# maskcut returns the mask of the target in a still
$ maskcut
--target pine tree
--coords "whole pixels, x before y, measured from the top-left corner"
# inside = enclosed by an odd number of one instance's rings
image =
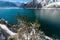
[[[19,24],[23,22],[22,16],[21,16],[19,12],[17,15],[17,24]]]
[[[36,18],[35,21],[36,24],[40,23],[39,22],[38,18]]]
[[[36,30],[38,30],[40,26],[38,18],[36,18],[35,21],[35,26]]]
[[[23,19],[25,22],[28,22],[29,20],[27,15],[26,14],[25,12]]]
[[[19,12],[17,15],[17,19],[22,19],[21,15],[20,14]]]

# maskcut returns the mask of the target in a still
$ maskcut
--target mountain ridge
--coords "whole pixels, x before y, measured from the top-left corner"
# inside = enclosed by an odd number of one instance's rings
[[[0,2],[0,7],[17,7],[17,5],[11,2],[1,1]]]

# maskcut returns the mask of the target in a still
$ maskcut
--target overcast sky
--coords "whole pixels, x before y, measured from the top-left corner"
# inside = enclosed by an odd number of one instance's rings
[[[32,0],[0,0],[1,1],[5,1],[16,2],[28,2]]]

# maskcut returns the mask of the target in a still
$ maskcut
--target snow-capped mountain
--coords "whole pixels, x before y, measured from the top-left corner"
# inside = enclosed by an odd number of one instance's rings
[[[60,0],[31,0],[31,1],[25,4],[24,2],[22,3],[18,2],[14,2],[4,1],[0,1],[0,7],[17,7],[22,8],[20,7],[25,8],[40,8],[52,3],[56,2],[60,2]]]
[[[36,0],[38,4],[39,2],[42,6],[42,7],[51,3],[56,2],[60,2],[60,0]]]
[[[60,0],[31,0],[29,3],[20,5],[22,8],[24,6],[26,8],[41,8],[52,3],[56,2],[60,2]],[[23,5],[23,6],[22,7],[22,5]]]

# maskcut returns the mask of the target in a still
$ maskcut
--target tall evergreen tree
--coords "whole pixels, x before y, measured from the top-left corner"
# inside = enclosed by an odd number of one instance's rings
[[[35,20],[36,25],[37,24],[39,24],[39,21],[37,17]]]
[[[20,14],[19,12],[17,15],[17,19],[22,19],[21,15]]]
[[[40,26],[39,21],[37,17],[35,20],[35,22],[36,28],[35,26],[36,30],[40,30],[39,29]]]
[[[27,13],[24,13],[24,17],[23,18],[25,22],[28,22],[29,20],[27,15],[25,14]]]

